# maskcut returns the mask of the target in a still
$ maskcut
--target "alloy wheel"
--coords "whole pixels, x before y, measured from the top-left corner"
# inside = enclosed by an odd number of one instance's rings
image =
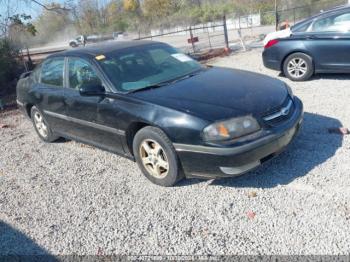
[[[153,140],[149,139],[147,139],[142,142],[139,150],[143,166],[145,167],[148,172],[148,173],[156,178],[162,178],[166,177],[169,171],[169,163],[165,151],[161,146],[160,144]]]
[[[300,58],[293,58],[293,59],[289,61],[287,68],[288,72],[292,77],[297,78],[301,78],[307,73],[308,69],[307,63],[304,59]]]
[[[48,128],[44,121],[44,120],[42,116],[39,112],[35,112],[34,117],[34,123],[37,130],[42,137],[45,138],[48,136]]]

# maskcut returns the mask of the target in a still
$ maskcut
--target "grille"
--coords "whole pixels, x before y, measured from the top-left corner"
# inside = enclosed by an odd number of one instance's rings
[[[295,110],[295,107],[292,99],[288,98],[284,104],[278,109],[273,112],[271,112],[267,115],[263,117],[264,122],[271,126],[276,126],[290,119],[292,116]]]

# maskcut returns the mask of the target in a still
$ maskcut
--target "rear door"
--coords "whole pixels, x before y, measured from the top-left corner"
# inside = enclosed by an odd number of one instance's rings
[[[102,96],[81,96],[78,89],[84,84],[95,84],[96,86],[101,85],[107,88],[102,79],[102,78],[97,69],[90,61],[77,57],[69,57],[67,63],[67,68],[66,72],[67,76],[67,83],[68,87],[65,92],[65,100],[67,116],[69,119],[69,126],[68,135],[83,142],[89,143],[111,151],[123,154],[124,152],[121,141],[121,137],[125,134],[118,129],[118,122],[116,109],[113,105],[114,100],[112,101]]]
[[[32,96],[36,100],[35,105],[44,113],[45,117],[49,124],[51,128],[58,132],[65,132],[67,122],[64,118],[65,114],[64,89],[64,69],[65,59],[62,57],[58,57],[56,58],[48,59],[42,64],[38,83],[34,87],[31,92],[33,92]]]
[[[320,72],[350,72],[350,11],[342,12],[317,19],[313,22],[306,34],[305,46],[307,50],[309,50],[315,62],[316,70]]]

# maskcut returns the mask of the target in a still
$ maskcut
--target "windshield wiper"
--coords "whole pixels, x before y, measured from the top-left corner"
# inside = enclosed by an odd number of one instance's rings
[[[177,78],[170,80],[162,82],[152,85],[147,86],[143,88],[137,89],[132,90],[127,93],[135,93],[141,91],[163,87],[180,81],[190,78],[196,75],[203,70],[198,70],[196,71],[183,76],[181,76]]]
[[[184,76],[182,76],[171,81],[171,83],[175,83],[186,79],[189,78],[190,78],[196,75],[197,73],[198,75],[198,71],[191,73]]]
[[[172,82],[166,81],[168,82],[162,82],[157,84],[151,85],[141,88],[132,90],[126,93],[135,93],[141,91],[143,91],[151,89],[159,88],[170,84]]]

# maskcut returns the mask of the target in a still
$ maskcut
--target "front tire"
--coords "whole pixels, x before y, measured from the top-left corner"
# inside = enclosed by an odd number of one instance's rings
[[[143,173],[149,180],[155,184],[166,187],[170,187],[174,185],[183,178],[183,173],[175,150],[171,142],[164,132],[158,128],[149,126],[138,131],[134,138],[133,145],[133,149],[134,155],[139,167]]]
[[[74,43],[76,42],[73,42],[69,43],[70,47],[74,48],[78,47],[78,44]]]
[[[283,65],[283,71],[286,77],[293,81],[305,81],[311,78],[311,77],[314,73],[314,67],[313,62],[311,57],[303,53],[294,53],[287,57]]]
[[[54,135],[54,134],[48,124],[43,115],[38,109],[37,107],[33,106],[31,109],[31,117],[33,124],[35,130],[40,138],[41,139],[46,142],[51,143],[49,142],[53,142],[59,138],[58,136]]]

